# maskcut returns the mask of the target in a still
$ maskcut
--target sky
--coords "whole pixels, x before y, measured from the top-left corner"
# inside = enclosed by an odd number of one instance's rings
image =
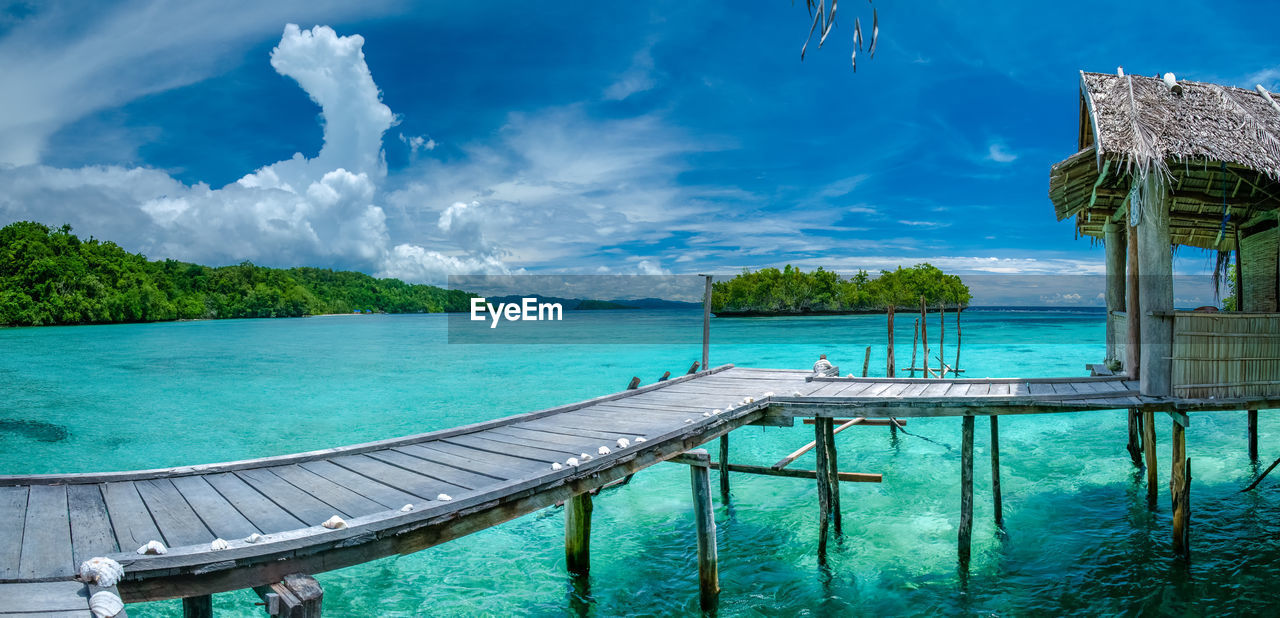
[[[1047,194],[1050,165],[1077,151],[1079,71],[1116,71],[1280,89],[1280,7],[1234,2],[1082,3],[841,2],[829,39],[799,58],[811,21],[803,2],[368,2],[0,2],[0,226],[19,219],[62,225],[149,256],[220,265],[250,260],[261,265],[331,267],[442,285],[450,274],[725,274],[786,263],[849,273],[929,262],[952,273],[1102,274],[1102,249],[1055,218]],[[874,8],[881,26],[876,53],[850,62],[855,17],[869,39]],[[1208,272],[1211,256],[1185,248],[1175,262],[1182,272]]]

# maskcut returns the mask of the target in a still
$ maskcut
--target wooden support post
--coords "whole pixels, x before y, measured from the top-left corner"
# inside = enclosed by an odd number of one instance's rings
[[[947,368],[945,362],[945,304],[939,300],[939,353],[938,358],[941,368],[940,377],[945,379],[947,372]]]
[[[887,312],[887,347],[886,376],[891,378],[895,376],[894,324],[895,308],[893,303],[890,303]]]
[[[958,557],[962,570],[967,570],[970,560],[972,528],[973,490],[973,450],[974,428],[975,421],[973,416],[964,416],[962,428],[961,465],[961,510],[958,537]]]
[[[1248,451],[1249,457],[1252,462],[1258,460],[1258,427],[1257,429],[1258,414],[1258,410],[1247,410]]]
[[[913,339],[912,358],[909,370],[909,377],[915,377],[914,374],[916,370],[917,351],[917,347],[919,336],[919,319],[917,318],[914,323],[913,328]]]
[[[668,380],[670,378],[671,372],[667,371],[656,381],[660,382]]]
[[[1185,440],[1185,428],[1175,419],[1172,426],[1171,443],[1172,448],[1171,461],[1171,477],[1170,481],[1172,510],[1173,548],[1175,554],[1181,557],[1189,556],[1190,503],[1189,499],[1190,483],[1190,460],[1186,457]]]
[[[1147,473],[1148,507],[1152,509],[1156,508],[1158,497],[1158,489],[1156,443],[1153,412],[1143,412],[1142,425],[1142,444],[1145,456],[1145,462]]]
[[[1126,260],[1127,264],[1126,291],[1126,326],[1127,338],[1125,347],[1124,370],[1133,379],[1139,379],[1140,360],[1141,326],[1142,321],[1139,284],[1138,237],[1135,227],[1128,227]]]
[[[837,536],[842,535],[842,521],[837,450],[834,436],[833,419],[825,418],[822,425],[825,436],[826,459],[827,467],[825,471],[819,469],[819,473],[825,472],[828,476],[828,485],[831,495],[831,506],[834,531]]]
[[[872,346],[867,346],[865,351],[864,360],[864,364],[862,372],[862,377],[867,377],[869,369],[869,364],[871,353]]]
[[[300,574],[287,575],[279,582],[266,586],[255,587],[254,591],[264,600],[267,615],[279,618],[320,618],[321,614],[323,591],[318,582],[308,575]]]
[[[960,318],[961,309],[959,301],[957,299],[956,314],[955,319],[956,321],[957,337],[955,357],[955,361],[951,371],[955,377],[959,377],[960,369],[960,363],[959,365],[962,337],[962,332]]]
[[[633,390],[638,388],[642,380],[638,377],[633,377],[626,388],[628,390]]]
[[[781,470],[801,456],[814,448],[821,443],[817,438],[815,441],[811,442],[783,458],[773,466],[774,469]],[[862,418],[855,418],[844,422],[840,427],[835,428],[832,432],[833,436],[837,434],[851,426],[866,423],[868,419]],[[820,417],[816,417],[812,422],[815,426],[820,426],[825,422],[829,422],[834,423],[833,419]],[[810,420],[806,420],[804,424],[810,424]]]
[[[1000,483],[999,446],[998,427],[998,414],[989,415],[990,423],[990,430],[991,468],[994,520],[997,528],[1003,529],[1004,524],[1003,520],[1002,497]]]
[[[1171,244],[1169,224],[1170,214],[1166,195],[1167,189],[1159,173],[1153,170],[1143,181],[1135,177],[1134,182],[1143,182],[1141,203],[1132,203],[1129,208],[1141,207],[1141,220],[1137,227],[1139,238],[1139,291],[1141,315],[1140,393],[1145,396],[1172,396],[1171,382],[1173,331],[1173,302]]]
[[[928,366],[929,353],[927,333],[927,313],[924,295],[920,295],[920,310],[921,314],[920,321],[920,329],[922,344],[923,359],[922,370],[922,377],[926,378],[930,377]],[[913,361],[913,367],[915,366]]]
[[[719,460],[720,460],[719,473],[720,487],[722,503],[727,505],[730,496],[729,465],[728,459],[729,451],[729,434],[727,433],[720,437]]]
[[[691,366],[687,373],[689,375],[696,373],[700,367],[700,363],[698,361],[694,361]]]
[[[1142,422],[1141,412],[1135,408],[1130,408],[1127,413],[1128,440],[1127,449],[1135,466],[1140,468],[1143,466],[1142,459],[1143,455],[1141,446]]]
[[[580,575],[588,575],[590,567],[590,539],[591,517],[593,506],[591,493],[582,493],[574,496],[565,502],[565,545],[567,569],[571,574]]]
[[[690,466],[698,548],[698,561],[701,609],[705,611],[713,610],[717,606],[719,592],[716,529],[710,492],[709,469],[709,456],[704,449],[688,453],[702,460],[702,465],[694,465]]]
[[[1113,311],[1124,311],[1125,306],[1124,301],[1125,282],[1124,273],[1126,255],[1126,248],[1121,225],[1108,220],[1103,226],[1105,257],[1105,299],[1107,314],[1105,337],[1106,348],[1105,359],[1107,363],[1119,359],[1118,349],[1119,343],[1112,314]]]
[[[827,455],[828,451],[826,444],[828,437],[825,427],[829,420],[819,417],[815,423],[815,438],[817,462],[816,469],[816,477],[819,508],[819,527],[818,560],[820,565],[825,565],[831,502],[830,476],[828,472]]]
[[[709,369],[710,320],[713,289],[712,275],[703,275],[705,278],[705,285],[703,309],[703,323],[702,356],[701,362],[704,370]]]
[[[202,596],[182,598],[183,618],[213,618],[212,599],[211,595],[202,595]]]

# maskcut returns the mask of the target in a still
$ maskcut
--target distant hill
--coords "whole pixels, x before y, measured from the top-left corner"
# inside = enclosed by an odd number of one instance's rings
[[[645,298],[641,299],[629,299],[615,300],[614,302],[623,304],[640,309],[693,309],[702,307],[702,302],[694,302],[676,301],[657,298]]]
[[[526,298],[531,298],[540,303],[559,303],[565,311],[580,310],[609,310],[636,309],[637,307],[626,304],[620,301],[611,301],[588,299],[565,298],[532,294],[530,295],[508,295],[496,297],[485,297],[487,302],[496,306],[499,303],[512,303],[519,304]]]

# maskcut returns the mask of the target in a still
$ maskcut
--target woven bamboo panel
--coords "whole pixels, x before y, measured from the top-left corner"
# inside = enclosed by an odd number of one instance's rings
[[[1178,312],[1174,319],[1174,338],[1172,368],[1172,380],[1175,396],[1191,398],[1263,396],[1280,396],[1280,313],[1208,313]]]
[[[1126,315],[1121,312],[1111,312],[1110,318],[1115,339],[1114,340],[1115,351],[1113,358],[1123,361],[1127,358],[1126,354],[1128,337],[1128,332]]]
[[[1247,312],[1271,312],[1280,309],[1277,305],[1277,241],[1280,237],[1280,229],[1273,227],[1241,239],[1241,254],[1244,294],[1242,309]]]

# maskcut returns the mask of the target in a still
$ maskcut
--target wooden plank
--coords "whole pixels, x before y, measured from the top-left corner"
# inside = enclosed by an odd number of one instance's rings
[[[529,429],[564,435],[581,436],[606,440],[626,437],[630,440],[632,434],[620,432],[613,432],[578,429],[562,426],[550,421],[543,421],[539,420],[516,424],[510,427]]]
[[[262,533],[267,534],[306,527],[305,523],[292,515],[263,495],[233,473],[205,475],[204,479]]]
[[[57,581],[53,582],[25,582],[0,584],[0,615],[28,613],[44,616],[56,612],[80,612],[79,616],[91,616],[88,611],[89,596],[86,584],[74,581]]]
[[[411,445],[394,450],[424,461],[429,465],[440,468],[446,468],[464,474],[455,481],[447,477],[439,477],[446,481],[466,487],[477,488],[518,477],[509,470],[485,461],[477,461],[450,453],[432,450],[422,445]]]
[[[261,531],[255,526],[201,476],[184,476],[171,479],[175,487],[214,535],[225,540],[240,539]]]
[[[26,486],[19,487],[0,487],[0,579],[12,579],[17,577],[22,545],[22,541],[29,490]]]
[[[165,544],[170,547],[177,547],[186,545],[207,544],[215,538],[177,490],[169,479],[138,480],[135,485],[163,536]]]
[[[411,504],[421,501],[419,497],[399,490],[383,483],[334,464],[328,461],[317,461],[298,464],[303,468],[376,502],[389,509],[397,509],[406,504]]]
[[[477,434],[450,439],[456,441],[462,439],[484,440],[495,443],[499,443],[526,450],[530,453],[544,452],[548,454],[541,457],[548,457],[547,462],[556,461],[555,457],[567,457],[576,455],[586,451],[582,448],[576,448],[565,445],[518,437],[514,437],[497,433],[491,430]]]
[[[880,397],[900,397],[905,390],[911,386],[910,384],[901,383],[891,385],[890,387],[879,394]]]
[[[387,507],[365,497],[341,485],[296,465],[275,467],[267,469],[280,478],[340,512],[344,517],[354,517],[385,510]]]
[[[372,458],[365,454],[339,457],[331,460],[335,464],[379,481],[408,493],[418,496],[420,500],[434,501],[440,493],[452,495],[464,491],[462,488],[403,469]]]
[[[97,556],[105,556],[120,550],[112,529],[104,498],[99,485],[67,485],[68,502],[72,539],[73,564],[78,565],[84,561]]]
[[[510,480],[526,477],[533,473],[541,473],[549,467],[549,463],[541,461],[532,461],[528,459],[511,455],[478,450],[461,445],[452,444],[441,441],[433,441],[425,443],[403,447],[412,454],[418,455],[418,449],[449,454],[472,461],[471,467],[477,471],[488,475],[506,477]],[[424,453],[423,457],[429,457],[430,453]]]
[[[513,428],[497,428],[490,430],[485,434],[507,435],[512,437],[528,439],[537,442],[555,444],[569,447],[573,449],[581,449],[597,447],[601,445],[608,445],[612,451],[616,446],[616,439],[606,439],[582,436],[574,436],[530,429],[511,427]]]
[[[19,567],[19,577],[26,579],[69,577],[75,572],[72,562],[72,547],[66,486],[31,486],[25,517],[25,523]]]
[[[947,382],[943,381],[938,381],[933,384],[928,385],[920,395],[922,397],[939,397],[944,395],[951,385]]]
[[[351,516],[346,513],[339,513],[337,508],[324,502],[293,485],[266,469],[249,469],[235,472],[235,474],[260,493],[266,496],[283,509],[309,526],[319,525],[334,515]]]
[[[101,488],[118,545],[123,553],[133,551],[152,540],[161,540],[162,536],[136,489],[134,483],[133,482],[105,483]]]
[[[561,433],[570,433],[574,435],[615,434],[620,437],[646,436],[655,431],[656,426],[628,424],[621,418],[612,418],[602,421],[599,417],[584,415],[579,417],[574,415],[565,415],[550,419],[536,421],[541,428],[553,429]],[[532,426],[527,423],[521,423],[520,426]],[[665,422],[661,426],[668,426]]]
[[[390,450],[370,452],[368,456],[379,460],[455,486],[470,490],[474,490],[501,483],[498,479],[468,470],[442,465],[401,452]]]

